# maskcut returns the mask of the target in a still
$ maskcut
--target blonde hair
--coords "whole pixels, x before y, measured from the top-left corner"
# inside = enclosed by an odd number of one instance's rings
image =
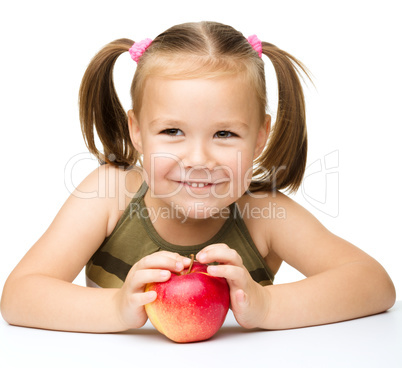
[[[179,24],[158,35],[139,60],[131,88],[133,111],[138,115],[141,108],[142,94],[147,77],[154,75],[180,79],[201,77],[208,78],[225,75],[243,74],[255,89],[260,109],[261,122],[264,121],[267,105],[264,63],[242,34],[230,26],[213,22]],[[269,141],[263,152],[255,161],[255,169],[249,191],[287,189],[294,192],[300,186],[305,169],[307,153],[307,137],[304,96],[298,73],[302,71],[308,76],[305,67],[293,56],[267,42],[262,42],[262,52],[271,60],[276,73],[278,85],[278,104],[276,121],[271,132]],[[108,44],[92,59],[84,75],[79,92],[79,99],[81,127],[87,147],[100,161],[127,168],[139,161],[139,154],[132,145],[129,135],[127,116],[117,96],[113,81],[113,68],[118,56],[130,49],[134,42],[129,39],[119,39]],[[94,126],[102,144],[104,153],[100,152],[95,145]]]

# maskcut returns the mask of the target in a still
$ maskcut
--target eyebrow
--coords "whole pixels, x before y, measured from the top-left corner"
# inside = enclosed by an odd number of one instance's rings
[[[216,122],[216,125],[219,126],[225,127],[226,126],[229,128],[235,126],[241,128],[248,129],[250,125],[250,124],[240,120],[231,120],[227,121],[224,121]]]
[[[233,126],[244,129],[249,129],[247,128],[251,125],[241,120],[236,119],[232,120],[228,120],[218,121],[214,123],[217,127],[217,129],[233,128]],[[149,123],[149,126],[152,127],[159,124],[172,125],[172,126],[177,125],[186,125],[190,124],[186,122],[181,120],[166,118],[168,119],[160,118],[156,118]]]
[[[185,123],[181,121],[176,119],[169,119],[157,118],[153,120],[148,124],[151,126],[151,127],[158,124],[183,124]]]

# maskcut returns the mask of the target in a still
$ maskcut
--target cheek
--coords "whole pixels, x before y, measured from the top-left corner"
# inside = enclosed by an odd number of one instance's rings
[[[246,162],[243,162],[241,175],[242,177],[242,185],[244,190],[246,190],[249,186],[251,182],[253,174],[253,160],[251,159]]]
[[[245,191],[249,186],[252,179],[253,173],[254,152],[251,150],[246,150],[242,152],[242,156],[241,163],[239,166],[241,168],[240,171],[242,171],[238,174],[241,175],[242,179],[242,186]]]
[[[144,154],[143,159],[143,167],[145,174],[145,180],[150,188],[154,188],[158,187],[158,184],[163,184],[163,180],[169,178],[175,180],[180,180],[182,175],[183,169],[183,164],[180,159],[176,156],[171,154],[163,153],[152,153],[148,154]]]
[[[226,164],[224,165],[227,177],[229,177],[231,182],[232,190],[237,193],[243,194],[249,186],[252,178],[253,170],[253,155],[248,153],[248,151],[239,151],[231,155],[227,156]]]
[[[232,160],[232,167],[235,167],[236,173],[239,176],[243,177],[248,176],[251,172],[252,174],[253,160],[254,160],[253,155],[250,150],[244,150],[242,151],[238,151],[237,154],[236,160]]]

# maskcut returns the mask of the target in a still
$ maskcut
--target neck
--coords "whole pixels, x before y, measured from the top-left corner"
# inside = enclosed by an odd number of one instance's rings
[[[196,245],[207,241],[213,237],[221,228],[227,219],[229,212],[227,208],[222,216],[216,215],[212,217],[202,218],[190,218],[184,213],[178,211],[173,207],[166,205],[157,205],[149,198],[147,193],[144,199],[148,212],[149,218],[158,234],[166,241],[178,245]]]

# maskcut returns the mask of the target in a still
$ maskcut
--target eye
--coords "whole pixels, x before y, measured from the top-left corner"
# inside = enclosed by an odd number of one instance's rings
[[[180,129],[172,128],[168,128],[170,129],[166,129],[162,131],[161,130],[161,134],[165,134],[171,136],[177,136],[184,135],[184,134]]]
[[[214,137],[219,138],[224,138],[237,137],[237,134],[234,133],[229,131],[223,130],[215,133]]]

